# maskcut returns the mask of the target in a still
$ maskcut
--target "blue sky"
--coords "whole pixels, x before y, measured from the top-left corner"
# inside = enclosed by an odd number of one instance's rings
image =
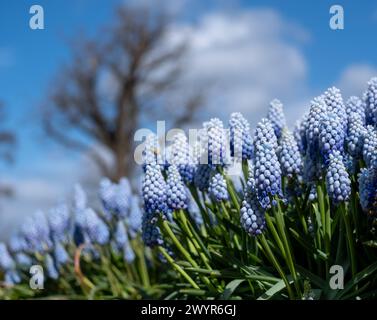
[[[372,1],[279,0],[228,1],[160,0],[180,13],[172,33],[179,34],[186,30],[193,38],[192,62],[199,66],[189,73],[188,79],[213,78],[228,90],[228,96],[213,95],[213,104],[221,103],[224,109],[231,112],[240,104],[240,110],[259,115],[262,105],[276,94],[283,97],[289,105],[288,114],[297,116],[308,99],[334,84],[340,86],[346,94],[358,94],[368,77],[377,73],[377,48],[375,37],[377,26],[377,1]],[[18,217],[33,212],[39,207],[45,209],[59,196],[64,196],[74,182],[81,178],[76,175],[78,165],[84,161],[82,155],[72,153],[50,142],[43,134],[38,121],[38,107],[46,95],[46,90],[52,85],[51,80],[61,64],[69,59],[68,40],[82,32],[93,34],[112,18],[114,6],[126,1],[110,0],[53,0],[2,0],[0,4],[0,99],[6,103],[8,114],[8,126],[17,132],[16,163],[11,166],[0,164],[1,178],[12,183],[20,191],[17,198],[2,205],[0,215],[0,224],[13,226]],[[335,3],[343,5],[345,13],[345,30],[332,31],[329,27],[329,7]],[[43,5],[45,16],[45,30],[29,30],[29,7],[34,4]],[[246,109],[252,104],[258,106],[251,110]],[[213,108],[209,107],[208,113],[212,114]],[[233,58],[240,60],[237,65]],[[213,61],[218,61],[218,65],[213,65]],[[248,41],[256,43],[249,46]]]

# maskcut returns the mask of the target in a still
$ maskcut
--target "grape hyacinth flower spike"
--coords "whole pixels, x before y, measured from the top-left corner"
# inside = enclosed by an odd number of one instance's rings
[[[363,121],[361,117],[358,113],[353,113],[349,115],[349,120],[348,133],[346,137],[346,144],[348,153],[354,158],[358,160],[362,158],[363,147],[364,143],[364,139],[366,135],[366,129],[363,124]]]
[[[340,120],[340,123],[345,131],[347,128],[347,116],[346,109],[341,93],[339,89],[335,87],[332,87],[327,89],[323,95],[323,97],[327,107],[327,112],[336,114],[337,116]]]
[[[283,128],[286,127],[286,121],[283,109],[283,105],[280,100],[276,99],[275,99],[270,102],[267,118],[271,123],[277,138],[280,138],[281,134]]]
[[[335,151],[338,151],[342,154],[344,151],[344,144],[346,132],[345,131],[340,118],[334,113],[328,113],[323,116],[320,127],[319,140],[319,146],[322,157],[323,164],[326,165],[329,159],[329,155]]]
[[[363,209],[369,216],[373,217],[377,217],[377,160],[375,160],[370,167],[361,169],[358,180],[359,184],[360,203]]]
[[[364,138],[363,153],[363,158],[367,166],[370,166],[375,159],[377,159],[377,129],[374,129],[372,125],[368,125],[366,129],[366,133]]]
[[[364,126],[366,122],[365,115],[365,104],[359,97],[355,96],[351,96],[346,102],[346,112],[349,120],[351,116],[355,114],[359,115],[363,126]]]
[[[282,198],[281,179],[281,169],[276,152],[278,146],[275,134],[271,124],[268,119],[263,119],[257,125],[254,144],[255,144],[255,164],[254,175],[256,183],[257,195],[262,208],[266,208],[270,206],[271,200],[274,196],[278,196]]]
[[[326,179],[326,183],[327,191],[331,200],[335,205],[348,200],[350,196],[351,192],[351,181],[344,165],[343,161],[343,157],[339,151],[335,151],[329,155],[329,164],[327,170]]]
[[[241,224],[243,228],[249,235],[254,236],[258,236],[262,233],[266,226],[265,214],[263,210],[260,206],[258,201],[256,197],[247,190],[246,189],[244,199],[242,202],[240,212],[240,218]]]
[[[167,188],[165,181],[158,165],[147,165],[142,185],[142,192],[144,203],[144,211],[142,219],[142,237],[145,244],[151,247],[163,244],[162,236],[159,228],[157,225],[158,218],[161,216],[166,219],[171,220],[170,211],[167,205],[167,198],[166,194]]]
[[[229,122],[230,134],[231,157],[232,156],[238,160],[242,159],[244,160],[251,159],[253,155],[253,143],[250,131],[250,127],[249,122],[245,119],[241,113],[236,112],[231,114]]]
[[[189,184],[193,183],[196,167],[196,161],[194,157],[194,151],[189,144],[186,135],[182,132],[178,132],[174,137],[174,141],[170,148],[170,152],[167,152],[168,160],[168,164],[177,166],[179,172],[182,178],[185,183]]]
[[[167,204],[170,209],[174,210],[187,209],[188,205],[188,195],[184,184],[177,167],[175,165],[171,165],[168,169],[167,176]]]
[[[371,125],[377,128],[377,77],[372,77],[368,83],[368,88],[365,94],[365,101],[366,105],[365,109],[366,117],[366,121],[368,125]]]
[[[208,164],[214,168],[218,166],[225,166],[227,163],[227,158],[226,147],[227,139],[226,132],[223,125],[222,121],[217,118],[213,118],[209,121],[203,123],[204,130],[203,141],[203,146],[205,151],[208,155]]]
[[[227,201],[229,197],[225,178],[219,173],[218,173],[212,177],[210,182],[209,189],[209,193],[215,200],[219,202],[222,201]]]
[[[282,174],[291,178],[300,176],[302,173],[302,160],[297,143],[293,135],[287,128],[283,128],[277,152],[281,167]]]

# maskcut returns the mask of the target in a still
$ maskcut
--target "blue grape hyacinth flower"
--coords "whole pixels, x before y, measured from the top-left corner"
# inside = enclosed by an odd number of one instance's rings
[[[56,267],[53,259],[50,254],[46,254],[45,259],[45,264],[47,272],[48,277],[54,280],[57,280],[59,277],[59,273]]]
[[[157,165],[162,169],[164,165],[164,160],[162,156],[162,152],[161,147],[159,143],[158,138],[153,132],[146,137],[145,142],[144,148],[142,154],[143,169],[146,170],[148,164],[149,165]]]
[[[302,155],[306,154],[307,146],[306,129],[307,131],[309,113],[305,113],[301,119],[301,120],[296,121],[296,122],[293,133],[295,139],[299,149],[299,150]]]
[[[158,220],[158,218],[152,213],[144,211],[144,213],[142,219],[142,238],[145,245],[149,247],[159,246],[159,245],[163,247],[164,243],[160,229],[157,224]]]
[[[54,246],[54,258],[57,266],[59,267],[64,265],[70,260],[69,255],[65,248],[64,247],[61,242],[56,242]]]
[[[293,135],[287,128],[283,128],[279,142],[279,146],[277,150],[277,154],[280,162],[282,174],[286,176],[291,178],[300,176],[302,173],[302,158],[296,141]]]
[[[283,105],[280,100],[276,99],[275,99],[270,102],[267,118],[271,123],[277,138],[280,138],[281,134],[283,128],[286,127],[286,121],[283,109]]]
[[[348,133],[346,137],[346,144],[348,153],[355,159],[361,159],[363,150],[364,140],[367,131],[363,124],[363,121],[361,117],[358,113],[353,113],[349,115],[349,120]]]
[[[108,227],[104,221],[90,208],[87,208],[84,212],[85,219],[84,223],[83,228],[90,241],[97,244],[104,245],[108,243],[110,235]]]
[[[12,234],[8,242],[8,244],[9,248],[12,253],[16,253],[20,252],[25,251],[28,249],[28,245],[24,237],[21,235],[17,233],[13,233],[15,234]]]
[[[5,243],[0,242],[0,269],[4,270],[5,271],[15,268],[15,264],[13,259],[9,253],[9,252]]]
[[[327,107],[323,97],[317,97],[312,100],[308,117],[308,121],[306,127],[306,139],[308,148],[307,153],[315,162],[317,160],[313,159],[317,156],[318,152],[319,145],[319,141],[320,127],[323,116],[327,113]]]
[[[195,173],[194,182],[196,187],[201,191],[205,191],[208,189],[211,176],[214,171],[213,171],[212,167],[206,164],[199,164]]]
[[[130,200],[132,193],[130,184],[127,178],[120,178],[119,184],[113,183],[107,178],[103,178],[100,183],[99,193],[103,207],[105,211],[105,217],[107,221],[111,221],[114,218],[128,218],[130,211]]]
[[[179,172],[177,167],[175,165],[171,165],[168,169],[167,174],[167,203],[170,209],[175,210],[183,209],[187,209],[188,205],[188,200],[189,200],[187,191]]]
[[[145,174],[143,178],[142,187],[142,193],[144,201],[144,207],[146,212],[156,215],[160,214],[164,217],[170,220],[170,211],[167,205],[167,185],[162,174],[159,165],[147,165]]]
[[[245,119],[241,113],[236,112],[231,114],[229,122],[230,134],[231,157],[232,156],[238,160],[242,159],[244,160],[251,159],[253,155],[253,143],[251,135],[249,122]]]
[[[323,116],[320,126],[319,141],[319,146],[323,161],[323,164],[326,165],[329,159],[329,155],[335,151],[339,151],[340,153],[344,153],[344,144],[346,133],[343,126],[340,118],[334,113],[328,113]]]
[[[69,209],[67,205],[63,203],[61,203],[50,210],[47,217],[49,225],[52,239],[58,241],[66,241],[70,231],[70,227],[71,219]]]
[[[183,132],[178,132],[174,137],[174,141],[171,147],[167,153],[167,156],[169,165],[173,165],[177,166],[179,172],[182,178],[185,183],[189,184],[193,183],[196,167],[196,161],[194,157],[194,152],[190,145],[189,146],[188,140],[186,136]]]
[[[267,119],[263,119],[257,125],[254,144],[255,144],[255,162],[254,177],[256,182],[256,186],[258,199],[262,207],[266,208],[270,206],[272,197],[277,196],[282,197],[281,178],[281,169],[276,152],[278,146],[275,134],[271,124]]]
[[[131,263],[135,258],[135,254],[130,244],[126,230],[124,223],[122,221],[118,221],[117,223],[115,232],[114,237],[116,246],[118,250],[122,252],[123,257],[125,261]]]
[[[370,166],[372,162],[376,159],[377,159],[377,129],[374,129],[372,125],[368,125],[366,129],[366,133],[364,138],[363,153],[363,158],[367,166]]]
[[[15,254],[14,259],[17,264],[18,265],[22,267],[29,267],[32,265],[33,261],[31,257],[25,253],[21,252],[19,252]]]
[[[208,155],[208,164],[213,167],[220,166],[225,166],[228,162],[226,150],[227,140],[227,136],[223,124],[221,120],[217,118],[213,118],[209,121],[203,123],[204,133],[202,137],[203,141],[203,146],[205,151]]]
[[[372,77],[368,83],[368,88],[365,94],[365,101],[366,105],[365,109],[366,117],[366,121],[368,125],[372,125],[377,128],[377,77]]]
[[[369,216],[377,217],[377,160],[374,160],[373,164],[368,168],[362,168],[358,178],[359,188],[360,202],[363,209]]]
[[[219,173],[216,173],[211,179],[209,187],[209,194],[217,201],[224,201],[228,200],[229,197],[225,178]]]
[[[345,131],[347,127],[347,116],[346,109],[341,93],[339,89],[335,87],[330,87],[324,92],[323,97],[327,107],[327,112],[336,114],[339,119],[340,119],[340,123]]]
[[[326,180],[326,185],[328,194],[333,203],[336,204],[347,201],[349,199],[351,192],[351,181],[348,173],[343,162],[343,157],[339,151],[335,151],[329,155],[329,164],[327,169]]]
[[[13,285],[17,284],[21,282],[21,278],[17,270],[13,269],[6,272],[4,278],[4,282],[8,285]]]
[[[126,222],[129,230],[130,236],[131,238],[135,238],[137,234],[141,229],[142,218],[142,214],[139,201],[139,197],[135,195],[132,195],[130,201],[130,214]]]
[[[255,195],[251,194],[247,189],[245,192],[244,200],[242,202],[240,212],[240,218],[241,224],[243,228],[249,235],[256,236],[261,235],[266,226],[265,213],[260,206],[258,201]]]
[[[359,97],[355,96],[351,96],[346,102],[346,112],[349,119],[350,119],[351,116],[355,114],[359,115],[361,120],[361,121],[364,126],[366,122],[365,115],[365,104]]]

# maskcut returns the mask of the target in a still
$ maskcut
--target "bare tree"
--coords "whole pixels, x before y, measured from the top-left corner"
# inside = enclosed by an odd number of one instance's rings
[[[142,125],[146,125],[152,121],[168,119],[171,126],[178,126],[191,121],[202,100],[201,90],[190,90],[182,85],[184,58],[187,51],[187,41],[170,41],[168,36],[171,19],[166,15],[148,8],[126,7],[122,6],[117,9],[114,22],[97,35],[94,39],[86,40],[81,39],[73,44],[73,54],[72,61],[60,70],[51,90],[51,94],[44,109],[44,126],[49,136],[69,147],[78,150],[85,150],[94,145],[100,148],[91,148],[91,156],[104,174],[114,179],[131,174],[134,166],[133,155],[134,142],[133,137],[135,130]],[[106,150],[112,155],[113,161],[110,166],[102,153],[97,150]]]
[[[4,129],[0,129],[0,160],[8,162],[13,162],[13,151],[16,140],[14,133],[8,130]],[[0,197],[12,195],[12,191],[11,187],[0,182]],[[4,106],[0,101],[0,126],[4,122],[5,118]]]

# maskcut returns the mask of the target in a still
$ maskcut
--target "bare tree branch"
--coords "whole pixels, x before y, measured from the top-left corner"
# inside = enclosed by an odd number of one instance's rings
[[[90,155],[102,173],[115,179],[132,173],[134,164],[133,157],[133,136],[140,123],[141,116],[154,122],[153,113],[149,109],[153,104],[154,110],[173,118],[173,123],[182,124],[192,119],[203,96],[196,93],[187,98],[187,103],[183,104],[178,115],[167,110],[161,98],[175,94],[181,89],[181,96],[188,91],[178,87],[183,69],[182,59],[187,49],[186,41],[172,45],[167,45],[166,36],[169,28],[170,18],[162,12],[157,13],[150,8],[121,6],[117,9],[115,20],[98,36],[93,39],[82,39],[73,46],[71,62],[59,71],[44,109],[43,121],[46,132],[53,139],[75,150],[85,150],[89,146],[83,140],[111,151],[114,160],[114,164],[107,163],[99,152],[92,151]]]

